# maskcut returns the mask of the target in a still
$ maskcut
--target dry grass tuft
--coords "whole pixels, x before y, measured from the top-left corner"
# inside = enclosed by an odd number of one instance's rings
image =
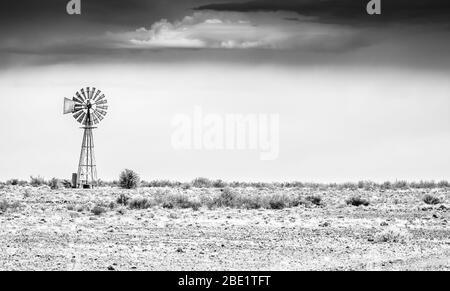
[[[422,200],[423,202],[429,205],[434,205],[441,204],[442,202],[439,198],[429,194],[428,194],[424,196]]]

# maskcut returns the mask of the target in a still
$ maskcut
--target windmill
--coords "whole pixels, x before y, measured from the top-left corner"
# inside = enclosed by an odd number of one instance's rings
[[[80,157],[78,168],[78,172],[73,179],[73,186],[77,188],[92,188],[97,185],[97,173],[94,153],[93,130],[98,123],[103,120],[107,113],[108,106],[106,97],[101,91],[95,88],[86,87],[88,88],[79,90],[72,99],[66,98],[64,100],[64,114],[72,114],[76,121],[81,124],[84,131]]]

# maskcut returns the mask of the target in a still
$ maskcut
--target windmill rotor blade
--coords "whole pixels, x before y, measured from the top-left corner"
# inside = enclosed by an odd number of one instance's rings
[[[78,91],[76,94],[76,96],[77,96],[80,101],[81,99],[81,103],[84,103],[85,99]]]
[[[90,118],[93,123],[96,124],[98,123],[97,119],[94,113],[94,111],[91,111],[90,114]]]
[[[77,118],[77,120],[79,123],[83,123],[84,119],[85,118],[87,114],[83,111],[81,111],[81,115]]]
[[[99,105],[101,106],[97,106],[97,108],[102,109],[106,111],[108,108],[108,106],[104,105]]]
[[[94,113],[96,117],[98,120],[98,122],[102,121],[104,118],[100,113],[98,110],[94,110]]]
[[[80,91],[82,95],[84,98],[84,100],[88,100],[88,99],[84,90],[85,89],[81,89]]]
[[[105,96],[103,93],[97,100],[96,102],[98,102],[105,98]]]
[[[99,95],[101,94],[101,90],[97,90],[97,91],[93,99],[94,102],[96,102]]]
[[[75,104],[74,109],[77,109],[75,110],[80,109],[86,109],[86,105],[82,104]]]
[[[96,89],[94,86],[91,91],[91,93],[89,97],[92,101],[94,95],[96,91]]]
[[[94,104],[99,105],[106,104],[109,102],[105,99],[104,99],[100,101],[98,101]]]
[[[78,112],[73,115],[76,120],[82,115],[83,112],[84,114],[84,111],[80,111]]]
[[[86,107],[83,103],[83,105],[79,104],[75,104],[74,108],[73,113],[76,113],[82,110],[86,109]]]
[[[102,109],[97,109],[98,113],[102,115],[102,116],[106,116],[107,115],[107,111],[101,110]]]
[[[86,90],[86,95],[88,100],[90,100],[90,93],[91,95],[90,91],[90,87],[87,87]]]
[[[83,100],[81,98],[77,97],[74,96],[72,99],[75,103],[82,104],[83,104]]]

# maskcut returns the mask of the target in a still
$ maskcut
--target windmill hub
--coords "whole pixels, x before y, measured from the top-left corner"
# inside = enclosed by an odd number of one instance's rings
[[[71,99],[65,97],[64,104],[64,114],[72,114],[75,119],[76,120],[83,125],[84,132],[78,170],[74,187],[92,188],[97,185],[97,172],[94,153],[93,130],[93,125],[95,125],[102,121],[106,115],[108,109],[107,100],[100,90],[88,87],[82,89]]]

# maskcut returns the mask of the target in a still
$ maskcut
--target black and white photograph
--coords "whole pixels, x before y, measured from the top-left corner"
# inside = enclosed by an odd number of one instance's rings
[[[276,287],[275,271],[450,271],[450,2],[445,0],[15,0],[1,0],[0,13],[0,271],[175,271],[184,274],[169,282],[172,286],[208,288],[229,286]],[[219,276],[217,272],[237,272],[238,276]],[[206,277],[194,277],[196,270]]]

